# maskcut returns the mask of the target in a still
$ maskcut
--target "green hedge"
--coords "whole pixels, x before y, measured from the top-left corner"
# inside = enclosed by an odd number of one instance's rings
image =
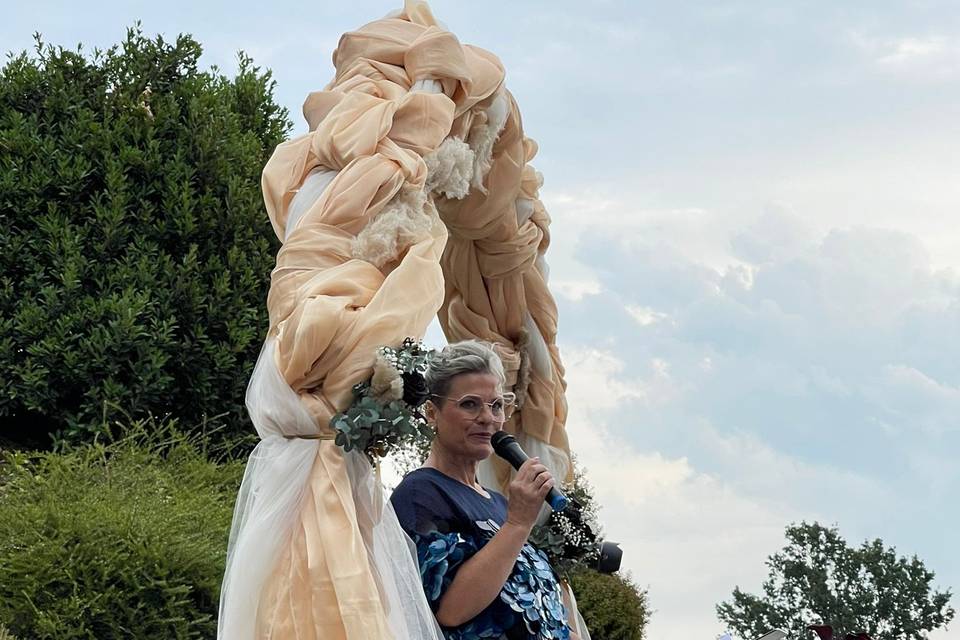
[[[214,638],[219,595],[232,510],[245,464],[227,458],[224,447],[208,450],[203,437],[182,435],[173,423],[137,422],[123,430],[134,434],[117,443],[74,446],[58,453],[6,452],[0,462],[0,626],[0,640],[27,639],[36,640],[189,639]],[[645,595],[627,577],[580,570],[569,577],[593,640],[642,640],[649,612]]]
[[[6,453],[0,474],[0,620],[15,637],[41,640],[136,638],[214,638],[220,587],[230,521],[243,466],[237,462],[218,463],[209,461],[210,451],[163,426],[150,422],[134,425],[134,431],[158,427],[159,433],[105,446],[95,445],[72,449],[64,453]]]
[[[648,605],[646,591],[639,588],[628,575],[614,574],[603,574],[593,570],[580,570],[570,575],[570,581],[578,606],[593,640],[642,640],[645,636],[645,628],[651,612]]]
[[[170,415],[191,426],[205,417],[227,411],[228,433],[250,430],[243,406],[244,390],[268,325],[265,299],[278,243],[263,208],[259,179],[263,165],[290,128],[285,110],[274,103],[272,77],[241,55],[236,77],[197,69],[202,46],[189,36],[147,38],[135,28],[119,46],[89,54],[38,44],[34,54],[13,55],[0,70],[0,437],[33,448],[46,448],[50,437],[87,442],[123,416],[114,407],[122,407],[137,418]]]

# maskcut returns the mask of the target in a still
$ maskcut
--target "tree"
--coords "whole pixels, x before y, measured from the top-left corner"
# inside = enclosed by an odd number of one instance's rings
[[[593,640],[643,640],[647,623],[651,614],[647,600],[647,591],[639,588],[628,575],[600,573],[592,569],[580,568],[570,574],[570,583],[578,602],[578,607]]]
[[[835,527],[828,528],[815,523],[801,523],[786,528],[788,545],[767,560],[770,573],[763,585],[763,596],[755,596],[735,588],[732,601],[717,605],[718,617],[743,637],[755,637],[772,628],[780,628],[796,639],[810,637],[806,627],[811,624],[832,625],[837,636],[862,631],[882,640],[922,640],[931,631],[949,623],[956,611],[949,605],[951,591],[936,591],[931,587],[934,576],[917,557],[897,557],[895,549],[885,547],[881,539],[866,541],[858,548],[850,548]]]
[[[130,30],[121,45],[89,55],[43,45],[38,35],[35,55],[12,55],[0,73],[0,422],[4,440],[35,446],[49,444],[50,437],[76,441],[88,440],[121,417],[170,416],[189,426],[215,414],[226,414],[227,433],[245,431],[244,389],[268,324],[264,302],[278,245],[262,207],[258,178],[266,159],[291,128],[285,110],[274,104],[272,78],[241,53],[238,74],[231,80],[215,70],[198,71],[200,44],[183,34],[173,42],[145,37],[138,27]]]

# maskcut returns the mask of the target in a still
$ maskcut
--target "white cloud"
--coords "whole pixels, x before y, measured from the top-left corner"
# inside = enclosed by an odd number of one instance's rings
[[[635,401],[647,406],[660,406],[677,400],[682,395],[682,387],[671,376],[669,363],[660,358],[652,358],[641,367],[646,376],[627,377],[624,371],[624,362],[608,351],[574,346],[563,348],[563,359],[567,372],[566,379],[569,387],[577,389],[577,397],[582,407],[588,407],[592,410],[614,410],[626,402]]]
[[[550,282],[550,288],[556,293],[572,301],[577,302],[581,301],[586,296],[598,295],[601,291],[601,287],[598,280],[590,278],[591,279],[558,279]]]
[[[639,242],[655,239],[657,250],[665,254],[675,254],[717,271],[738,260],[732,253],[727,235],[729,224],[743,217],[722,215],[717,212],[695,207],[681,208],[664,208],[653,206],[649,199],[639,194],[619,188],[604,188],[575,193],[548,189],[543,195],[543,201],[553,220],[551,229],[563,231],[553,234],[547,256],[553,275],[561,281],[575,276],[578,281],[596,281],[596,265],[585,261],[577,253],[585,235],[602,236],[611,248],[635,246]]]
[[[923,242],[905,232],[859,227],[818,232],[795,215],[773,209],[758,219],[717,224],[709,234],[719,256],[726,247],[728,261],[706,266],[696,252],[672,247],[690,237],[689,219],[660,219],[655,227],[629,222],[579,237],[581,244],[572,254],[600,277],[601,294],[568,308],[580,324],[560,335],[566,344],[605,344],[604,349],[565,346],[562,352],[568,369],[571,441],[602,495],[613,537],[620,535],[639,549],[634,571],[649,587],[662,618],[653,625],[653,637],[705,636],[718,630],[711,605],[728,596],[734,584],[755,591],[763,574],[763,559],[779,546],[784,525],[800,519],[839,524],[850,539],[879,537],[923,558],[948,587],[959,575],[949,544],[915,535],[915,520],[944,513],[960,482],[955,463],[946,452],[959,445],[960,385],[960,282],[953,271],[935,268]],[[709,579],[697,576],[698,562],[709,568]],[[710,556],[714,548],[722,548],[722,559]]]
[[[883,56],[879,59],[880,64],[897,65],[908,64],[915,61],[943,56],[951,48],[947,39],[941,36],[933,36],[929,37],[909,37],[894,39],[886,44],[893,51]]]
[[[624,552],[624,568],[631,572],[639,584],[648,586],[654,614],[648,632],[651,637],[667,640],[709,637],[722,629],[714,614],[714,604],[728,597],[735,585],[756,587],[764,575],[763,559],[781,545],[783,525],[797,515],[790,510],[744,496],[721,479],[696,470],[685,457],[672,458],[655,451],[640,450],[632,442],[612,434],[606,421],[626,419],[625,401],[646,396],[643,383],[624,377],[624,363],[610,353],[589,349],[565,348],[564,353],[570,374],[568,392],[570,410],[568,429],[573,449],[596,491],[608,539],[620,542]]]
[[[657,311],[651,308],[638,305],[627,305],[626,310],[641,326],[645,327],[650,326],[669,319],[669,314]]]
[[[839,511],[836,503],[824,496],[842,487],[844,502],[876,504],[885,500],[885,489],[881,483],[849,470],[829,464],[820,464],[789,456],[775,449],[755,435],[734,431],[723,434],[714,424],[702,423],[696,431],[701,444],[715,459],[714,464],[723,470],[723,476],[729,484],[745,495],[766,502],[778,502],[807,517],[831,522],[840,520],[844,514]]]
[[[911,425],[916,429],[934,436],[949,432],[960,432],[960,386],[944,383],[913,367],[899,364],[891,364],[884,366],[877,386],[865,390],[877,403],[882,406],[903,425]]]
[[[730,241],[734,254],[751,264],[761,264],[793,258],[807,250],[816,243],[817,237],[809,222],[805,221],[782,205],[770,205],[756,220],[745,225],[744,229],[730,233]]]
[[[902,36],[879,36],[866,33],[860,30],[851,30],[848,34],[849,42],[858,50],[868,57],[879,70],[926,81],[944,81],[955,79],[960,73],[960,39],[939,34],[910,35]]]

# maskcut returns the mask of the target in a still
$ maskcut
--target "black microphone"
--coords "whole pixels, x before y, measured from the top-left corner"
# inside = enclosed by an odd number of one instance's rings
[[[517,469],[530,458],[513,436],[503,431],[498,431],[492,435],[491,440],[495,453]],[[554,511],[561,511],[569,504],[566,496],[554,487],[550,489],[544,499]]]

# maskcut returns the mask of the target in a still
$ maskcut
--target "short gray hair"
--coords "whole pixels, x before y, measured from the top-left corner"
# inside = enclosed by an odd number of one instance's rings
[[[489,343],[477,340],[466,340],[448,345],[434,355],[431,359],[425,374],[426,383],[431,396],[447,396],[454,377],[461,374],[484,373],[494,374],[502,388],[506,381],[502,361]]]

